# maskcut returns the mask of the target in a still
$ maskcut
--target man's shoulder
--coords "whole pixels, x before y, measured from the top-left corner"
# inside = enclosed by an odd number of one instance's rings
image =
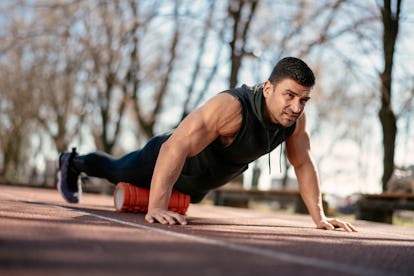
[[[239,103],[240,98],[229,90],[226,90],[219,93],[210,99],[209,102],[211,102],[215,104],[224,105],[239,105],[238,101]]]
[[[252,85],[243,84],[240,86],[230,89],[223,91],[224,92],[237,94],[254,93],[261,92],[263,89],[263,83],[258,84]]]
[[[241,110],[241,104],[238,98],[233,95],[229,93],[224,93],[224,92],[218,94],[214,96],[201,106],[199,111],[203,112],[204,113],[206,112],[210,114],[211,113],[217,113],[214,115],[223,115],[229,113],[237,112]]]
[[[222,91],[218,95],[222,94],[226,94],[231,95],[236,98],[240,101],[247,101],[256,94],[258,93],[262,93],[263,89],[263,84],[258,84],[253,86],[249,86],[249,85],[244,84],[238,87]]]

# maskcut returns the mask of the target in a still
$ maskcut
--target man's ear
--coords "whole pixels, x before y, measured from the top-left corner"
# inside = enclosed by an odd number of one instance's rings
[[[273,84],[268,80],[266,80],[263,86],[263,93],[265,97],[269,96],[273,90]]]

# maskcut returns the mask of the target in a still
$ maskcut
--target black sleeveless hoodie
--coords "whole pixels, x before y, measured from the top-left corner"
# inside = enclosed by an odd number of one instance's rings
[[[228,93],[236,97],[241,103],[243,117],[240,129],[236,134],[232,143],[228,145],[224,145],[218,140],[212,143],[196,156],[187,159],[182,172],[174,187],[178,191],[191,195],[191,202],[194,203],[201,201],[204,196],[211,190],[225,184],[229,181],[243,172],[248,168],[248,164],[257,159],[261,156],[269,153],[290,136],[294,131],[296,124],[286,128],[279,124],[272,124],[265,116],[265,108],[263,92],[263,85],[258,85],[251,87],[244,85],[240,87],[222,92],[223,93]]]

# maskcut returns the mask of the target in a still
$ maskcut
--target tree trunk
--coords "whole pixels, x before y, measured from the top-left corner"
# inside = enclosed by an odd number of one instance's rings
[[[398,33],[400,10],[402,0],[394,1],[391,3],[391,0],[384,0],[384,4],[381,8],[383,27],[383,47],[384,69],[380,75],[381,83],[381,107],[379,113],[379,117],[382,125],[383,141],[383,166],[382,187],[385,192],[387,183],[391,176],[394,169],[394,160],[395,142],[397,131],[396,118],[392,109],[392,77],[393,61],[396,41]],[[391,7],[391,4],[395,4],[395,8]]]
[[[229,84],[230,82],[230,88],[234,88],[238,82],[238,73],[242,63],[242,57],[246,54],[246,50],[247,36],[250,24],[253,18],[259,0],[229,0],[228,12],[233,21],[233,29],[232,40],[230,41],[231,55],[231,68]],[[249,9],[249,13],[247,17],[244,15],[243,11],[247,6]]]

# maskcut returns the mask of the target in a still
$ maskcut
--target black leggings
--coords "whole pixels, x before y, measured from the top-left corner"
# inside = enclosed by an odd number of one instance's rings
[[[155,136],[142,149],[130,153],[118,159],[115,159],[106,153],[98,152],[92,153],[85,155],[79,156],[74,159],[74,165],[77,170],[85,173],[89,176],[94,177],[104,178],[115,184],[119,182],[127,182],[140,187],[149,188],[155,165],[161,146],[171,135]]]

